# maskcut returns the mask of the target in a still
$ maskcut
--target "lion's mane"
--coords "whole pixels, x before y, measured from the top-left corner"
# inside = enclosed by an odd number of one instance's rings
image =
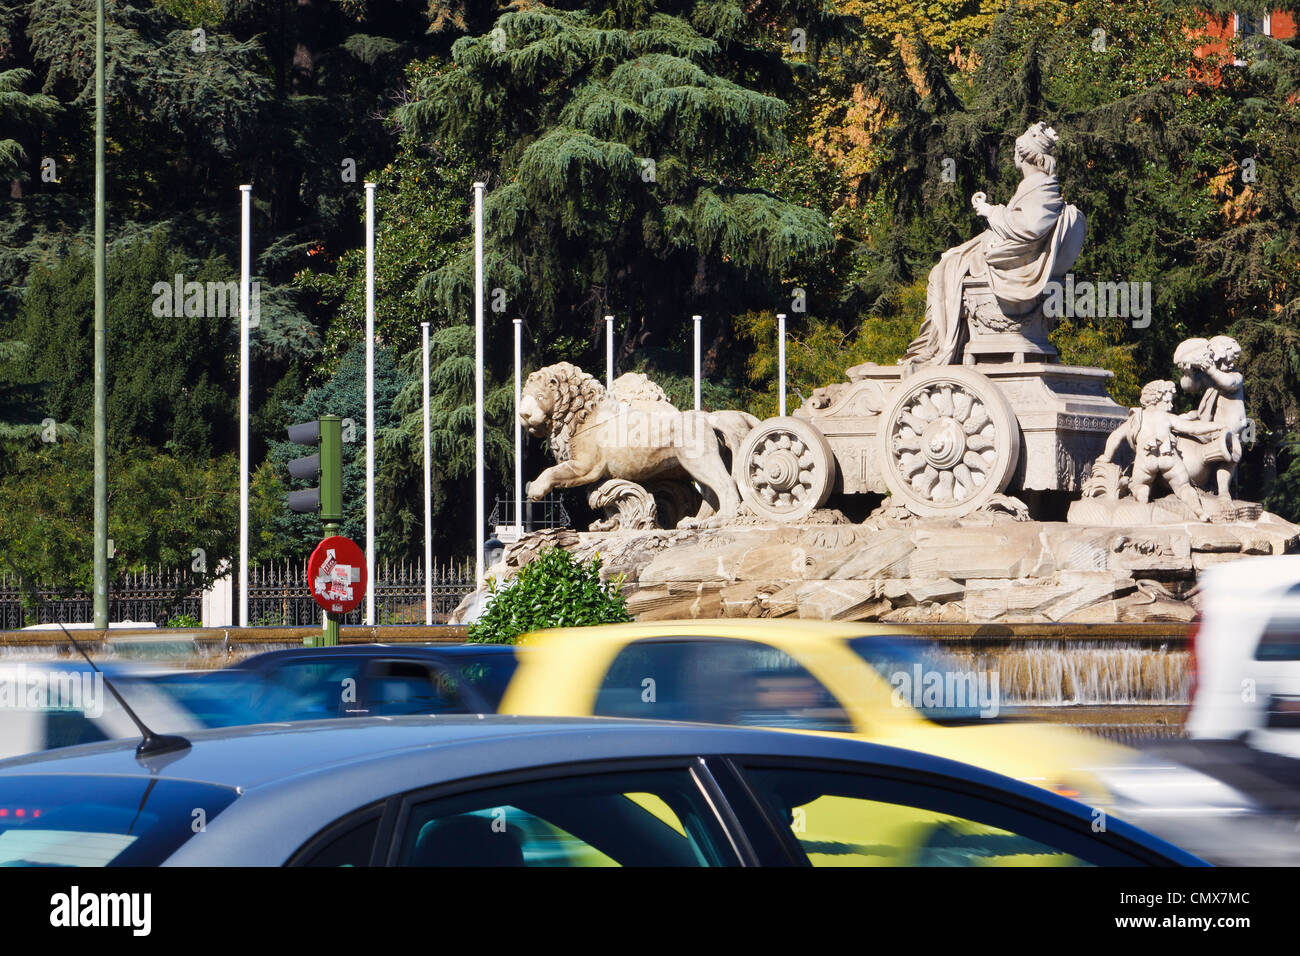
[[[558,463],[568,460],[571,456],[570,443],[575,432],[590,412],[605,395],[605,389],[596,378],[568,362],[560,362],[532,373],[526,381],[525,390],[533,387],[550,388],[555,396],[549,422],[551,447]]]

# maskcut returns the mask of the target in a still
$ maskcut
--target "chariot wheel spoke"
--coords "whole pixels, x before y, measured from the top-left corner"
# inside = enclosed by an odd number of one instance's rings
[[[920,393],[917,397],[912,410],[915,415],[928,423],[940,417],[939,411],[930,400],[929,396],[924,393]]]
[[[953,396],[954,411],[953,417],[959,421],[964,422],[969,418],[973,404],[973,399],[969,394],[963,391],[958,391]]]
[[[954,479],[953,471],[947,470],[939,472],[937,484],[932,491],[932,498],[937,501],[947,501],[953,499]]]
[[[916,452],[920,450],[921,446],[921,440],[919,435],[911,435],[909,436],[901,435],[895,438],[894,447],[900,452]]]
[[[945,387],[940,389],[931,396],[932,401],[940,416],[947,417],[954,417],[954,408],[953,391],[951,387]]]

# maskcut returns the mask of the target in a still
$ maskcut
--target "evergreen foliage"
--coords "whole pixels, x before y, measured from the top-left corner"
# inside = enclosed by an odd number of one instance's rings
[[[347,534],[362,537],[364,275],[363,182],[377,182],[375,330],[379,356],[378,535],[383,558],[416,557],[423,541],[420,322],[431,323],[435,541],[441,554],[465,554],[477,538],[466,503],[473,498],[472,183],[486,181],[488,495],[513,483],[512,318],[523,321],[526,371],[561,359],[602,370],[605,313],[617,316],[616,371],[647,370],[682,408],[691,406],[691,313],[704,315],[704,406],[776,410],[774,313],[789,314],[789,392],[794,403],[861,361],[894,362],[922,321],[925,275],[944,250],[984,228],[968,200],[977,188],[1004,203],[1018,182],[1010,145],[1028,123],[1043,119],[1059,129],[1062,190],[1090,222],[1076,278],[1152,282],[1151,326],[1082,318],[1063,322],[1052,337],[1065,361],[1111,369],[1113,398],[1130,405],[1145,380],[1172,377],[1171,353],[1181,338],[1229,333],[1242,342],[1247,401],[1259,437],[1242,464],[1240,494],[1300,519],[1300,189],[1300,42],[1263,36],[1207,47],[1204,17],[1298,8],[1294,1],[929,0],[606,0],[503,4],[478,0],[118,0],[108,5],[109,418],[116,544],[125,561],[186,561],[184,544],[208,524],[211,567],[233,547],[238,323],[231,315],[154,315],[156,282],[234,280],[239,236],[238,185],[253,183],[253,272],[261,291],[252,365],[255,554],[301,559],[320,534],[317,520],[287,513],[284,426],[329,411],[356,420],[346,479]],[[85,581],[89,572],[88,455],[91,397],[93,138],[93,0],[0,0],[0,174],[10,187],[0,226],[0,497],[7,531],[46,580]],[[531,478],[546,451],[531,441],[524,470]],[[149,520],[175,539],[173,550],[144,527]],[[176,517],[142,511],[151,495]]]

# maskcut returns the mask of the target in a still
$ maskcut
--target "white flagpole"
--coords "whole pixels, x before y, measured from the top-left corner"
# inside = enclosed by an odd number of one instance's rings
[[[475,494],[476,503],[474,535],[474,547],[476,574],[476,587],[482,589],[484,582],[484,541],[482,536],[485,530],[484,471],[484,293],[483,258],[483,200],[486,184],[478,181],[474,186],[475,334]]]
[[[431,517],[431,468],[430,423],[429,348],[429,322],[422,322],[423,427],[424,473],[424,573],[425,583],[426,625],[433,625],[432,593],[432,540]]]
[[[375,524],[374,464],[374,214],[374,183],[366,182],[364,186],[366,191],[366,282],[365,293],[366,327],[366,534],[365,558],[367,564],[366,625],[375,625],[374,596],[376,591],[374,542]]]
[[[779,416],[786,416],[786,359],[785,355],[786,333],[786,314],[777,314],[779,328],[778,332],[779,342]]]
[[[701,410],[701,324],[702,316],[693,314],[694,334],[694,407],[696,411]]]
[[[613,335],[614,333],[614,316],[610,315],[605,315],[606,331],[607,382],[606,382],[607,390],[612,390],[614,355]]]
[[[251,258],[251,185],[240,185],[241,199],[241,267],[240,300],[240,560],[239,574],[240,586],[238,620],[241,627],[248,627],[249,579],[249,471],[250,465],[249,440],[250,392],[250,321],[249,317]]]
[[[522,432],[519,411],[521,399],[522,335],[521,319],[515,317],[513,321],[514,329],[514,358],[515,370],[514,393],[515,490],[515,524],[517,539],[522,536],[522,500],[523,496],[522,461]]]

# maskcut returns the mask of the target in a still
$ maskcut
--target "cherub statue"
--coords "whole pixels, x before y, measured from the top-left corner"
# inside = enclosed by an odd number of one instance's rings
[[[1174,354],[1174,361],[1184,373],[1179,384],[1188,393],[1203,393],[1197,409],[1180,416],[1184,419],[1215,423],[1222,431],[1222,439],[1211,447],[1186,451],[1199,456],[1201,467],[1191,469],[1193,481],[1209,490],[1216,490],[1221,499],[1230,500],[1230,485],[1243,452],[1242,436],[1248,425],[1243,388],[1244,376],[1235,367],[1241,352],[1241,346],[1231,337],[1220,335],[1209,339],[1193,338],[1180,343]],[[1209,488],[1211,471],[1214,476],[1216,488]]]
[[[1167,379],[1146,383],[1141,393],[1141,408],[1132,409],[1129,418],[1109,436],[1102,454],[1097,460],[1098,465],[1111,465],[1121,445],[1126,442],[1134,449],[1134,461],[1128,488],[1137,501],[1144,503],[1149,501],[1157,481],[1162,479],[1176,497],[1190,508],[1199,520],[1210,520],[1190,479],[1176,439],[1180,435],[1202,440],[1221,431],[1223,426],[1171,414],[1176,385]]]

